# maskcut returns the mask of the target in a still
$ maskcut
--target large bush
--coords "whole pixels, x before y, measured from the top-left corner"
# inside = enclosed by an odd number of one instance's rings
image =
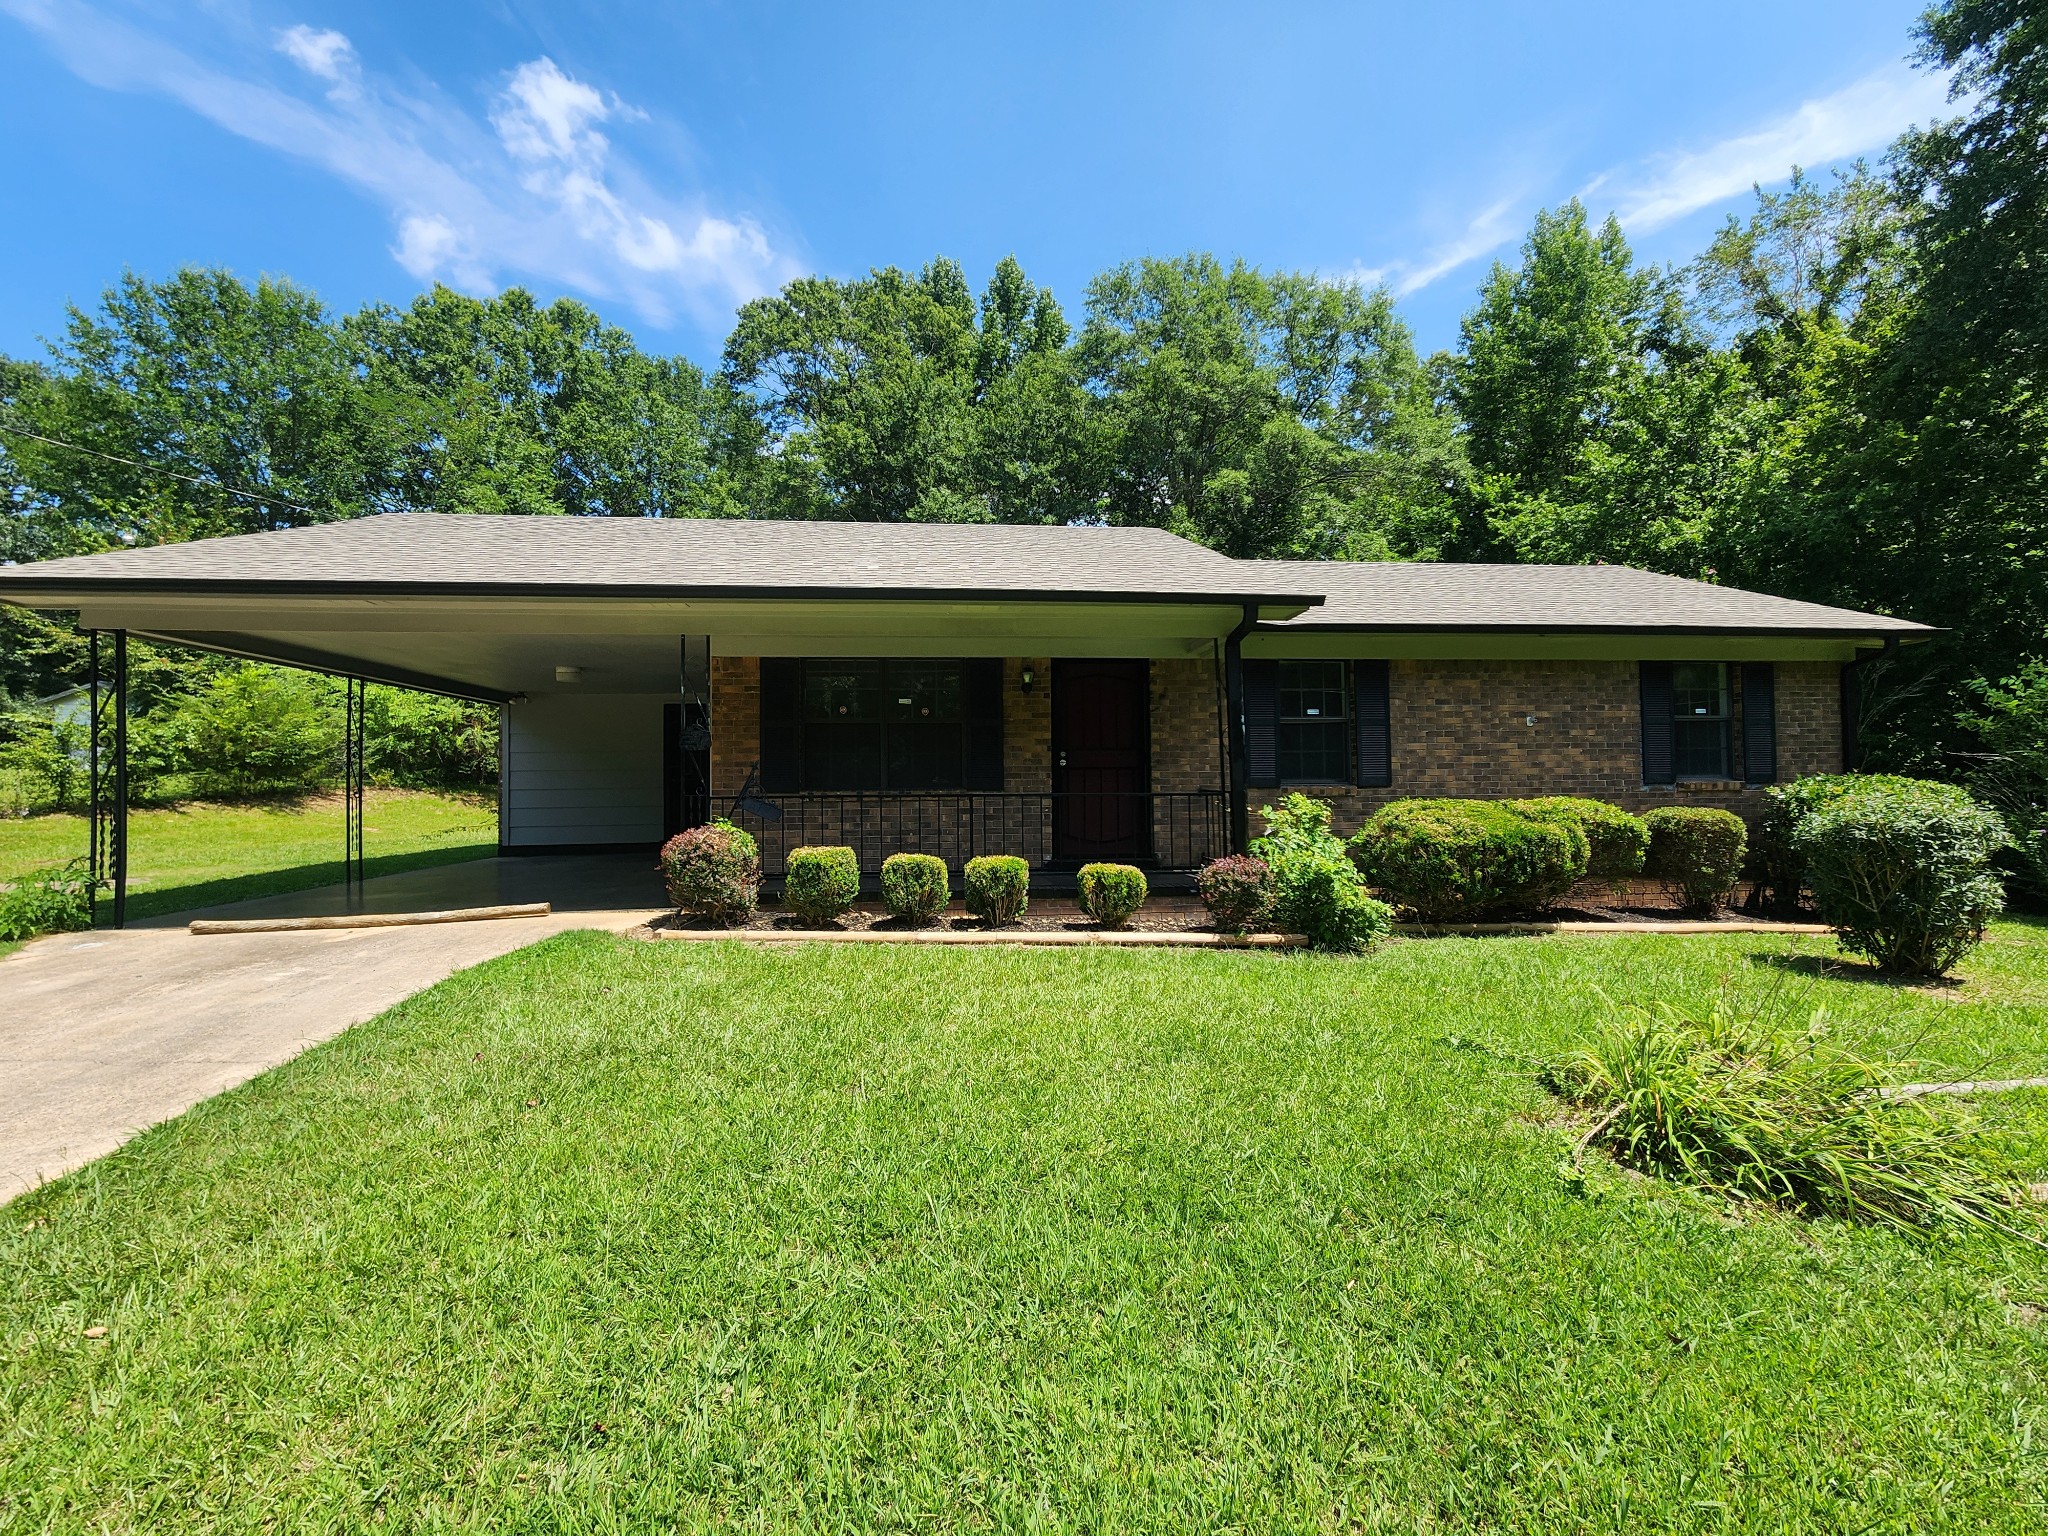
[[[246,663],[220,674],[201,690],[177,702],[176,715],[194,790],[200,795],[231,799],[304,792],[329,780],[339,767],[340,722],[325,681],[299,672]]]
[[[365,769],[374,782],[405,788],[483,792],[496,784],[498,777],[498,713],[490,706],[388,687],[372,687],[365,698]]]
[[[1511,809],[1531,819],[1575,827],[1586,837],[1589,850],[1586,878],[1622,881],[1642,872],[1650,834],[1642,819],[1608,803],[1592,799],[1560,796],[1511,801]]]
[[[783,902],[801,921],[817,924],[833,921],[851,909],[859,894],[860,875],[857,853],[848,846],[811,846],[792,849],[786,857]]]
[[[88,730],[83,720],[55,718],[38,710],[19,710],[0,716],[0,814],[27,815],[59,810],[84,810],[89,776],[87,756]]]
[[[918,853],[897,853],[884,860],[880,878],[882,895],[891,915],[907,923],[929,924],[945,911],[951,896],[948,870],[943,859],[933,855]]]
[[[1078,878],[1078,903],[1082,912],[1106,928],[1121,928],[1143,903],[1149,893],[1148,883],[1142,871],[1131,865],[1114,863],[1093,863],[1082,866]]]
[[[1250,855],[1268,865],[1272,883],[1272,921],[1281,930],[1302,935],[1317,948],[1335,952],[1359,952],[1387,936],[1392,926],[1392,909],[1371,896],[1360,871],[1331,829],[1330,806],[1295,792],[1285,797],[1280,805],[1261,807],[1266,833],[1251,843]]]
[[[1262,859],[1237,854],[1212,861],[1198,873],[1197,892],[1218,931],[1244,934],[1256,930],[1269,916],[1273,900],[1273,880],[1270,868]]]
[[[1023,858],[1011,855],[989,855],[970,859],[963,871],[964,901],[970,914],[990,926],[1002,926],[1018,921],[1028,909],[1029,866]]]
[[[1651,810],[1644,819],[1652,834],[1644,871],[1679,893],[1684,909],[1696,915],[1709,915],[1724,905],[1740,876],[1747,847],[1747,828],[1740,818],[1727,811],[1709,807],[1666,806]]]
[[[1799,824],[1795,841],[1823,919],[1834,928],[1843,947],[1870,957],[1885,969],[1912,975],[1942,975],[1980,940],[1987,922],[2001,909],[2002,887],[1991,861],[2011,840],[2003,820],[1960,787],[1920,781],[1859,786],[1815,810]]]
[[[1508,912],[1543,908],[1587,873],[1591,848],[1576,819],[1536,820],[1499,801],[1414,799],[1394,802],[1374,813],[1353,841],[1352,849],[1369,883],[1426,922],[1468,921]]]
[[[723,819],[676,834],[661,849],[660,860],[670,898],[681,910],[729,926],[744,923],[757,908],[761,875],[757,844],[751,834]]]
[[[1797,845],[1797,831],[1811,813],[1864,786],[1913,786],[1927,781],[1888,776],[1853,774],[1810,775],[1766,790],[1763,810],[1751,855],[1758,879],[1757,904],[1778,915],[1791,916],[1797,912],[1806,882],[1806,862]]]

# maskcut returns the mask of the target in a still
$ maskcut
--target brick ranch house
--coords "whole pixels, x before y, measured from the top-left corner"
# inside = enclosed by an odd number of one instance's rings
[[[890,851],[1022,853],[1053,883],[1089,858],[1130,859],[1172,878],[1244,843],[1260,802],[1294,786],[1332,801],[1345,832],[1388,799],[1411,796],[1589,795],[1631,808],[1707,803],[1755,816],[1764,785],[1844,766],[1849,677],[1856,659],[1933,632],[1910,622],[1620,568],[1233,560],[1159,530],[1109,528],[580,519],[403,514],[0,568],[0,601],[78,612],[85,627],[479,700],[501,708],[500,842],[505,854],[644,848],[711,815],[729,815],[759,835],[771,879],[790,846],[850,842],[871,874]]]

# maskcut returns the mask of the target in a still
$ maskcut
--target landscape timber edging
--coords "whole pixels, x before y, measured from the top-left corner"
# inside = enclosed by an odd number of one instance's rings
[[[1046,946],[1183,947],[1237,949],[1287,949],[1308,947],[1300,935],[1265,933],[1242,935],[1166,930],[1096,930],[1092,931],[982,930],[688,929],[648,929],[651,937],[667,940],[766,943],[874,943],[964,945],[1008,944]],[[1631,922],[1564,921],[1549,923],[1397,924],[1393,932],[1399,937],[1478,936],[1537,936],[1553,934],[1655,934],[1766,933],[1822,936],[1832,931],[1823,925],[1762,921],[1717,922],[1682,920]]]
[[[202,935],[411,926],[504,919],[548,917],[552,912],[551,903],[540,902],[423,912],[375,914],[371,913],[253,919],[193,919],[188,926],[189,933]]]

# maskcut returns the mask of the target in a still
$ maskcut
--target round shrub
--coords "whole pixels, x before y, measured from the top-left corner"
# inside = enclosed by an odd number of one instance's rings
[[[1643,818],[1651,833],[1644,871],[1678,891],[1687,912],[1708,916],[1725,903],[1739,877],[1747,848],[1747,828],[1741,819],[1728,811],[1707,807],[1666,806],[1653,809]]]
[[[885,859],[881,872],[881,890],[889,912],[900,921],[920,925],[929,924],[945,911],[951,897],[949,875],[944,860],[934,855],[915,853],[898,853]]]
[[[1261,807],[1267,833],[1251,844],[1250,854],[1268,864],[1273,885],[1272,920],[1283,931],[1300,934],[1319,950],[1357,953],[1391,933],[1393,910],[1370,896],[1364,878],[1331,828],[1331,809],[1327,803],[1296,793],[1286,796],[1279,807]]]
[[[1140,907],[1149,893],[1148,883],[1142,871],[1133,866],[1113,863],[1092,863],[1082,867],[1077,878],[1080,910],[1106,928],[1121,928]]]
[[[1211,862],[1197,874],[1197,892],[1217,930],[1232,933],[1245,933],[1257,929],[1268,916],[1273,900],[1273,882],[1270,867],[1260,858],[1234,854]]]
[[[2011,841],[2003,819],[1959,787],[1923,781],[1898,781],[1860,785],[1809,814],[1798,826],[1794,841],[1821,913],[1846,949],[1867,955],[1884,969],[1908,975],[1941,975],[1980,941],[1987,922],[2000,910],[2003,890],[1990,862]]]
[[[850,910],[859,894],[860,876],[856,852],[847,846],[809,846],[791,850],[786,857],[783,904],[804,923],[819,924],[831,922]]]
[[[756,841],[744,830],[723,819],[679,833],[662,847],[660,861],[670,899],[682,910],[728,926],[742,924],[756,911],[760,884],[760,865]]]
[[[1810,815],[1862,787],[1912,789],[1930,782],[1897,776],[1848,774],[1812,775],[1767,789],[1753,852],[1759,887],[1758,900],[1765,909],[1782,916],[1796,915],[1806,883],[1806,861],[1797,844],[1799,828]]]
[[[1352,850],[1368,882],[1426,922],[1465,921],[1510,911],[1542,908],[1586,874],[1591,853],[1587,837],[1574,820],[1535,820],[1498,801],[1417,799],[1393,802],[1374,813],[1353,841]]]
[[[1583,798],[1556,796],[1508,802],[1517,813],[1534,820],[1576,827],[1585,837],[1590,851],[1585,877],[1600,880],[1625,880],[1642,872],[1650,834],[1642,819],[1606,802]]]
[[[970,859],[964,869],[964,900],[970,915],[991,926],[1007,925],[1020,919],[1028,907],[1029,867],[1022,857],[1003,855],[990,855]]]

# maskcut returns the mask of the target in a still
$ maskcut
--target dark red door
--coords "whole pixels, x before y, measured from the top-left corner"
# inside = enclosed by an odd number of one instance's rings
[[[1063,859],[1118,860],[1144,856],[1149,846],[1149,664],[1143,660],[1059,660],[1052,662],[1051,686],[1054,811],[1054,857]]]

